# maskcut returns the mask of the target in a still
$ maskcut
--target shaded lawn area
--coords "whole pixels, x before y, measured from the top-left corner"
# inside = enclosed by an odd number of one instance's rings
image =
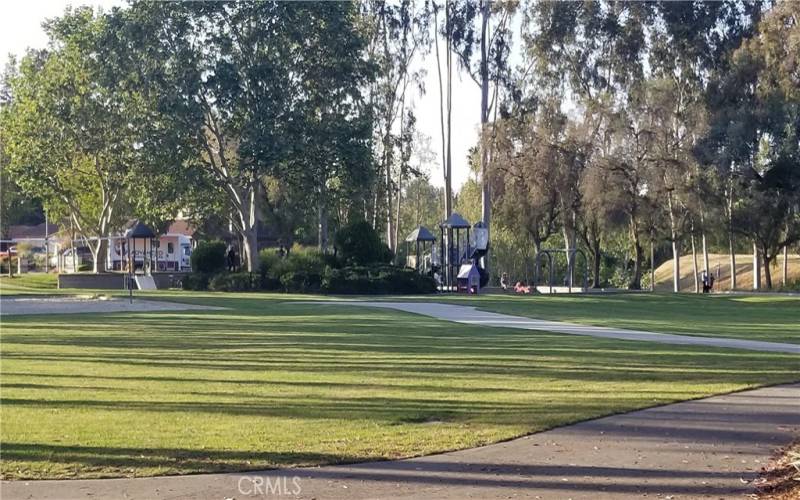
[[[775,342],[800,343],[800,296],[757,295],[710,295],[655,293],[618,293],[605,295],[539,295],[489,294],[480,296],[448,295],[437,296],[435,301],[474,306],[482,310],[534,318],[648,331],[705,336],[717,336]]]
[[[261,469],[272,467],[400,458],[485,444],[589,418],[733,390],[800,379],[800,358],[791,355],[625,342],[511,329],[469,327],[392,311],[345,307],[327,308],[284,302],[288,296],[261,294],[188,294],[176,292],[157,296],[229,307],[230,310],[3,317],[2,322],[2,394],[0,439],[3,478],[56,478],[130,476]]]

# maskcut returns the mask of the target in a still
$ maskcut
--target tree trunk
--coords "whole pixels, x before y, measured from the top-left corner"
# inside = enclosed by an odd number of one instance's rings
[[[680,267],[681,247],[677,227],[677,222],[674,210],[674,203],[672,191],[668,191],[667,196],[668,207],[670,223],[670,232],[673,260],[673,292],[678,294],[681,290],[680,281]]]
[[[680,282],[681,277],[680,266],[680,261],[681,253],[680,242],[674,235],[671,243],[672,247],[673,263],[673,292],[677,293],[681,291]]]
[[[491,208],[490,189],[488,178],[488,139],[486,135],[489,113],[488,97],[489,93],[488,50],[487,44],[489,19],[491,14],[489,0],[482,0],[481,4],[482,18],[481,45],[481,63],[480,67],[481,85],[481,105],[480,109],[481,125],[481,135],[479,144],[481,145],[481,190],[482,220],[488,232],[490,226]],[[488,274],[488,248],[486,253],[482,258],[482,266]]]
[[[691,244],[692,254],[693,271],[694,279],[694,289],[695,293],[699,293],[700,291],[699,275],[698,268],[698,263],[696,247],[693,223],[692,224]]]
[[[709,256],[707,245],[707,241],[705,227],[705,217],[703,212],[701,211],[700,215],[701,219],[701,238],[703,257],[703,266],[705,271],[710,275],[711,273],[710,267]]]
[[[394,232],[394,238],[395,247],[393,251],[396,258],[399,245],[400,229],[400,225],[402,202],[402,192],[403,172],[401,168],[398,180],[398,190],[396,202],[396,214]]]
[[[97,243],[93,245],[89,245],[93,258],[93,273],[98,274],[106,271],[106,263],[108,244],[108,240],[103,235],[99,235]]]
[[[242,244],[242,250],[243,248],[242,257],[243,257],[248,271],[253,272],[257,271],[259,263],[258,259],[257,240],[257,229],[253,226],[241,232]]]
[[[76,234],[75,236],[74,222],[70,216],[70,249],[72,257],[72,272],[76,273],[78,269],[76,251],[74,243]]]
[[[655,271],[654,258],[655,254],[654,243],[654,239],[651,234],[650,247],[650,291],[653,292],[655,291]]]
[[[328,235],[328,213],[326,199],[324,193],[320,193],[317,208],[318,241],[318,248],[322,253],[327,253],[329,244]]]
[[[760,264],[759,252],[758,251],[757,245],[754,241],[753,244],[753,289],[758,291],[761,287]]]
[[[770,256],[765,250],[763,253],[764,281],[767,289],[771,290],[772,286],[771,269],[770,270],[771,262],[775,259],[775,255]]]
[[[788,283],[788,245],[783,246],[782,259],[782,287],[786,287]]]
[[[574,279],[574,271],[575,255],[571,252],[575,247],[575,232],[572,224],[565,224],[563,228],[563,235],[565,247],[565,253],[567,261],[567,274],[565,278],[565,283],[570,289],[573,287]]]
[[[728,214],[728,227],[730,262],[730,289],[734,291],[737,287],[736,276],[737,278],[736,259],[734,240],[733,221],[732,213],[733,207],[733,185],[731,181],[731,186],[728,192],[728,205],[727,210]]]
[[[630,229],[634,253],[634,266],[633,275],[629,283],[629,289],[634,290],[640,290],[641,288],[642,265],[643,259],[643,249],[641,245],[638,229],[638,226],[634,218],[632,219]]]
[[[396,251],[394,240],[393,203],[391,173],[391,165],[389,161],[387,161],[385,173],[386,191],[386,243],[390,250]]]
[[[452,179],[452,146],[451,142],[452,130],[452,58],[451,39],[452,35],[450,31],[449,7],[450,3],[446,1],[447,23],[448,29],[447,50],[446,58],[447,62],[447,99],[446,108],[447,116],[446,133],[447,137],[446,148],[446,161],[447,169],[446,173],[447,181],[446,191],[447,199],[447,217],[452,213],[453,196]]]
[[[243,249],[243,254],[248,272],[256,272],[259,266],[258,249],[258,238],[257,215],[258,210],[257,199],[257,186],[254,181],[247,190],[246,201],[246,212],[240,217],[242,224],[241,234]]]
[[[592,250],[593,254],[593,279],[592,288],[601,288],[600,276],[601,266],[601,257],[600,238],[595,238]]]
[[[730,271],[730,290],[736,290],[737,286],[736,277],[737,277],[736,258],[733,232],[729,230],[729,249]]]
[[[442,162],[444,182],[445,187],[444,192],[444,218],[450,217],[452,210],[452,192],[451,173],[449,159],[449,130],[450,126],[449,115],[449,111],[445,113],[445,104],[449,108],[449,83],[451,78],[449,52],[449,5],[446,1],[445,5],[446,47],[446,67],[448,83],[448,91],[447,95],[445,94],[442,74],[441,61],[438,40],[438,29],[434,29],[434,44],[437,67],[440,100],[439,104],[441,137],[442,141]],[[434,25],[438,27],[438,9],[434,8]],[[447,128],[445,125],[445,118],[447,115]]]

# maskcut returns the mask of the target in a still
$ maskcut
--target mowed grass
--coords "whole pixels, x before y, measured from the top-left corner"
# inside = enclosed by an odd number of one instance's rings
[[[713,295],[654,293],[617,293],[605,295],[535,295],[489,294],[480,296],[444,295],[437,297],[436,301],[475,306],[483,310],[520,316],[592,325],[701,336],[717,336],[775,342],[800,343],[800,295],[753,294],[749,295]]]
[[[56,294],[60,292],[57,288],[57,275],[52,273],[48,274],[42,273],[26,273],[21,275],[7,276],[0,276],[0,295],[35,294]]]
[[[241,470],[400,458],[481,445],[593,417],[756,386],[800,380],[800,356],[616,341],[520,330],[465,326],[397,312],[344,306],[330,307],[293,303],[290,296],[260,294],[191,294],[175,292],[153,296],[228,307],[217,311],[19,316],[2,317],[0,435],[4,479],[135,476]]]

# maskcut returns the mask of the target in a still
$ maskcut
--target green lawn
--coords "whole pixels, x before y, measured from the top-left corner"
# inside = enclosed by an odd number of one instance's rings
[[[194,294],[171,292],[152,296],[230,307],[221,311],[9,317],[2,318],[0,438],[3,478],[48,478],[130,476],[253,469],[405,457],[485,444],[588,418],[759,385],[800,380],[799,356],[615,341],[521,330],[469,327],[392,311],[345,307],[330,308],[292,303],[292,296],[260,294]]]
[[[482,310],[543,319],[564,321],[592,325],[692,335],[719,336],[777,342],[800,343],[800,296],[782,296],[762,294],[742,295],[706,295],[659,293],[620,294],[602,295],[515,295],[491,294],[480,296],[449,295],[437,297],[437,301],[476,306]]]
[[[55,294],[61,292],[57,287],[57,274],[32,273],[11,276],[0,276],[0,295],[33,294]]]

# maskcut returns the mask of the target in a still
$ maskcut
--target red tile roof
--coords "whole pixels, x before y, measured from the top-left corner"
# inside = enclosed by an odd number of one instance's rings
[[[180,234],[190,236],[194,235],[195,229],[188,220],[176,220],[167,228],[166,234]]]

